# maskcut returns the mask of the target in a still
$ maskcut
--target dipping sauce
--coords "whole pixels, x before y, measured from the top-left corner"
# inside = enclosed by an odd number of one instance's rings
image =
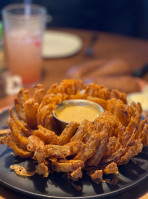
[[[57,115],[59,119],[63,120],[64,121],[69,122],[74,121],[80,123],[84,120],[86,119],[90,121],[92,121],[97,117],[99,113],[97,112],[99,111],[94,109],[94,108],[87,106],[68,106],[66,107]]]
[[[86,100],[69,100],[65,101],[57,107],[57,108],[54,113],[54,116],[59,120],[64,122],[69,123],[73,121],[80,123],[85,120],[85,119],[90,121],[94,121],[97,116],[102,112],[104,111],[102,107],[99,105],[93,102]]]

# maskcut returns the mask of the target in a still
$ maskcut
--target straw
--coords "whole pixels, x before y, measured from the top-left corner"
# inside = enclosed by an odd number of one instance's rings
[[[28,16],[31,14],[31,0],[24,0],[25,6],[25,15]]]

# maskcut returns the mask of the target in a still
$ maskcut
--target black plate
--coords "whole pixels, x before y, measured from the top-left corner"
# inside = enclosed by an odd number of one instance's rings
[[[31,196],[35,196],[41,198],[73,198],[71,197],[78,198],[108,198],[109,196],[113,196],[117,194],[120,194],[137,186],[141,183],[146,179],[148,179],[148,147],[144,148],[143,152],[141,153],[133,159],[135,161],[130,161],[127,165],[119,166],[119,177],[120,179],[117,185],[111,185],[105,182],[98,184],[93,183],[84,173],[82,180],[78,181],[76,186],[80,186],[83,188],[82,191],[78,191],[72,186],[70,182],[58,174],[52,174],[47,178],[42,178],[42,176],[36,175],[32,177],[22,177],[17,175],[12,171],[10,169],[10,165],[14,164],[14,157],[9,153],[13,152],[5,146],[0,144],[0,183],[7,186],[12,189]],[[9,114],[8,109],[0,114],[0,128],[6,127],[6,121]]]

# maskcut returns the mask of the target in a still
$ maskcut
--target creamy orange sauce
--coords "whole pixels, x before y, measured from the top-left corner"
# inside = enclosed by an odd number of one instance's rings
[[[58,114],[57,112],[57,117],[62,120],[66,122],[69,122],[74,121],[80,123],[86,119],[90,121],[92,121],[97,117],[100,112],[94,108],[90,106],[81,106],[78,105],[74,106],[65,106],[64,109],[62,109]]]

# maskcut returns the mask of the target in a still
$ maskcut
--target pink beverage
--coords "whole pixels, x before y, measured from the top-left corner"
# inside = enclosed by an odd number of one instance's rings
[[[43,37],[43,33],[45,28],[46,17],[46,10],[42,7],[37,5],[29,4],[31,5],[19,4],[12,4],[5,7],[2,12],[3,17],[4,31],[5,37],[6,51],[8,62],[8,66],[12,74],[19,75],[22,79],[23,84],[29,84],[37,82],[41,78],[42,64],[42,57],[41,50]]]
[[[20,30],[18,31],[13,31],[8,34],[7,34],[6,38],[7,52],[8,59],[8,63],[11,68],[11,70],[12,74],[16,74],[21,76],[24,84],[27,84],[38,81],[40,78],[42,66],[41,49],[41,37],[30,32],[28,32],[24,30]]]

